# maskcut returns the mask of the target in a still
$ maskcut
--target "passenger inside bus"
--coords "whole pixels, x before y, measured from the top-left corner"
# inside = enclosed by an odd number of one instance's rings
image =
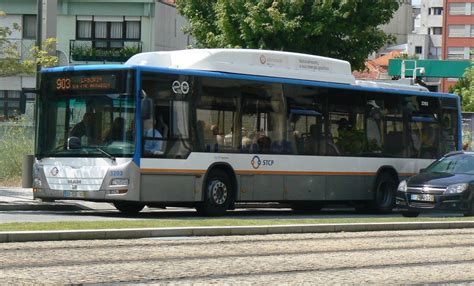
[[[154,126],[152,118],[147,120],[144,120],[144,148],[145,154],[149,154],[158,155],[163,154],[162,145],[162,135]]]
[[[434,129],[434,124],[428,123],[423,123],[422,132],[421,131],[422,136],[421,145],[421,157],[424,158],[432,158],[436,156],[437,154],[437,146],[436,131],[438,131]]]
[[[107,133],[104,140],[105,142],[109,142],[117,140],[123,140],[122,138],[124,137],[125,133],[125,122],[124,118],[120,117],[116,117],[112,123],[110,130]]]

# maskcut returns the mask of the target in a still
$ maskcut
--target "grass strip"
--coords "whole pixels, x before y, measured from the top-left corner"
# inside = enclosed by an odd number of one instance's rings
[[[395,222],[413,222],[456,221],[473,221],[473,217],[426,217],[414,218],[392,217],[390,218],[333,218],[311,219],[237,219],[233,218],[229,219],[211,219],[207,218],[191,219],[167,219],[145,220],[120,220],[98,221],[75,221],[53,222],[30,222],[8,223],[0,224],[0,231],[38,231],[100,229],[116,229],[139,228],[155,228],[178,227],[220,226],[247,226],[270,225],[307,224],[326,224],[349,223],[372,223]]]

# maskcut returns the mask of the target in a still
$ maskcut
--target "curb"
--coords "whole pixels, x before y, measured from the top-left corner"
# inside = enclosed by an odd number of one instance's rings
[[[13,203],[0,203],[0,211],[71,211],[90,210],[89,208],[76,204],[69,204],[47,203],[25,203],[19,202]]]
[[[7,232],[0,232],[0,243],[11,242],[74,240],[109,239],[131,239],[161,237],[205,236],[257,235],[274,234],[307,233],[325,233],[348,232],[377,231],[412,230],[435,229],[451,229],[474,228],[474,221],[462,221],[460,222],[419,222],[387,223],[367,223],[345,224],[326,224],[292,225],[252,226],[207,227],[162,228],[122,229],[98,230],[76,230],[54,231],[29,231]]]

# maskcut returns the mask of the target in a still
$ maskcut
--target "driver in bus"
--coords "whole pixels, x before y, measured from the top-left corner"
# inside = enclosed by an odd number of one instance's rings
[[[94,133],[94,114],[91,112],[86,112],[83,117],[82,121],[81,121],[74,126],[70,133],[70,136],[78,137],[81,141],[81,143],[86,143],[89,145],[98,143],[95,141],[97,141]]]

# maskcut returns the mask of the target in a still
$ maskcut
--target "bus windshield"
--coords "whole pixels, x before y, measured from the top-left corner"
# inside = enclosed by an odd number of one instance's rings
[[[128,73],[120,72],[113,74],[109,73],[105,75],[96,74],[44,75],[39,102],[40,107],[38,117],[39,127],[38,131],[37,152],[38,157],[132,157],[135,150],[135,114],[136,106],[132,90],[128,83],[133,82],[124,78]]]

